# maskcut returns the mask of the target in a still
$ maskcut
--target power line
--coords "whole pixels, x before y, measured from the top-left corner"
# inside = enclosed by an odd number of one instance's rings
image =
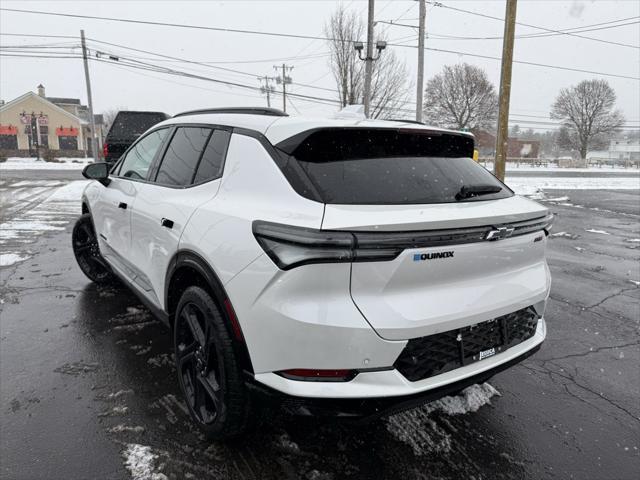
[[[640,80],[640,77],[636,77],[624,75],[594,71],[590,70],[567,67],[520,60],[513,60],[513,63],[542,67],[553,69],[570,71],[619,78],[634,80]],[[469,52],[462,52],[453,50],[430,47],[425,47],[427,50],[444,53],[451,53],[459,55],[465,55],[473,57],[489,59],[500,61],[502,58],[492,56],[468,53]],[[417,48],[417,46],[405,45],[401,45],[404,47],[413,48]]]
[[[430,34],[432,38],[443,40],[500,40],[503,38],[499,36],[482,37],[464,36],[459,36],[443,34],[437,34],[432,32]],[[538,34],[519,35],[515,38],[522,39],[531,39],[544,38],[554,36],[561,35],[557,33],[540,33]],[[635,21],[607,27],[602,27],[580,30],[580,32],[587,32],[608,29],[631,25],[637,25],[640,21]],[[632,48],[640,49],[640,46],[635,46],[630,44],[628,45],[624,45]],[[612,42],[603,40],[603,42],[617,45],[617,42]],[[564,35],[568,31],[563,31]]]
[[[640,21],[636,21],[624,23],[620,23],[616,25],[610,25],[609,24],[630,20],[634,20],[640,18],[639,16],[635,16],[616,20],[577,27],[563,29],[559,29],[557,33],[537,33],[516,35],[516,38],[522,39],[533,38],[541,38],[566,34],[567,33],[579,33],[616,28],[624,26],[633,25],[640,23]],[[482,37],[476,36],[463,36],[440,34],[429,32],[430,38],[452,40],[502,40],[503,36],[486,36]],[[395,26],[411,28],[417,29],[417,26],[408,24],[398,23],[394,21],[379,21],[376,23],[383,23]],[[635,48],[640,48],[640,46],[628,45]],[[604,27],[601,25],[609,25]]]
[[[198,80],[202,80],[258,92],[260,88],[255,86],[222,80],[151,64],[144,62],[130,61],[133,63],[122,63],[122,60],[116,61],[99,58],[91,58],[92,61],[106,64],[125,69],[144,76],[185,86],[216,92],[220,91],[174,81],[132,71],[139,70],[184,77]],[[341,104],[339,100],[287,92],[287,95],[302,101],[335,107]],[[514,119],[510,119],[510,124],[523,126],[536,125],[535,129],[551,129],[555,127],[560,128],[563,123],[545,122],[530,120]],[[31,58],[61,58],[74,59],[83,58],[80,54],[63,56],[53,55],[17,54],[8,54],[0,52],[0,56]],[[389,108],[388,110],[409,114],[414,114],[414,109],[398,108]],[[622,125],[620,129],[639,129],[639,125]],[[231,92],[226,93],[254,98],[261,97]],[[281,94],[276,90],[275,94]],[[128,59],[122,57],[124,61]]]
[[[0,35],[4,36],[27,37],[50,38],[64,38],[75,39],[79,38],[77,36],[59,35],[32,34],[12,33],[8,33],[0,32]],[[1,11],[3,9],[1,8],[0,8]]]
[[[206,63],[168,55],[156,52],[129,47],[119,44],[93,39],[88,39],[94,42],[124,49],[148,54],[171,60],[192,64],[229,72],[254,78],[262,76],[258,73],[254,72],[249,72],[212,65]],[[336,90],[303,83],[296,83],[296,85],[320,90],[329,91],[335,93]],[[130,60],[133,57],[129,57]]]
[[[327,41],[334,41],[338,39],[328,37],[317,36],[298,34],[289,34],[274,32],[257,31],[241,29],[232,29],[228,28],[158,22],[107,17],[60,13],[18,9],[0,8],[0,11],[9,11],[13,12],[90,19],[149,25],[217,31],[231,33],[237,33],[261,35],[276,37],[307,39],[313,39]],[[634,80],[640,80],[640,77],[635,77],[624,75],[601,72],[526,61],[514,60],[514,63],[522,64],[532,66],[585,73]],[[459,55],[496,60],[500,60],[500,58],[451,50],[432,48],[434,47],[425,47],[426,50]],[[388,43],[388,46],[394,46],[406,48],[417,48],[417,46]],[[520,24],[532,28],[536,28],[553,32],[558,31],[525,24]],[[475,12],[466,11],[447,6],[446,8],[451,8],[473,14],[484,16],[486,15]],[[502,21],[504,20],[497,17],[486,16],[490,18]],[[355,40],[349,40],[351,44]],[[444,6],[439,3],[437,6]]]
[[[577,33],[566,32],[559,30],[542,27],[521,22],[516,22],[517,25],[525,26],[527,27],[554,33],[577,37],[579,38],[586,39],[598,42],[611,44],[633,48],[640,48],[639,46],[604,40],[596,38],[577,34]],[[472,15],[490,19],[499,21],[504,23],[504,18],[497,17],[473,11],[463,9],[442,4],[441,2],[428,2],[435,6]]]

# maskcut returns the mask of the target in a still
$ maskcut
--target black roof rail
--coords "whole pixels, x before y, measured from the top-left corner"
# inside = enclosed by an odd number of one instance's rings
[[[386,121],[404,123],[410,123],[412,124],[427,125],[423,122],[415,120],[403,119],[383,119]]]
[[[288,114],[280,110],[274,108],[254,107],[231,107],[229,108],[210,108],[188,111],[176,114],[173,118],[181,116],[201,114],[247,114],[254,115],[277,116],[288,116]]]

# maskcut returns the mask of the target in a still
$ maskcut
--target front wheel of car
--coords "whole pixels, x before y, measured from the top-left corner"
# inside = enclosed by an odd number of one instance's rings
[[[186,289],[179,302],[176,312],[174,331],[175,360],[179,383],[192,418],[204,434],[211,440],[218,440],[242,434],[247,428],[249,417],[249,398],[243,379],[241,367],[234,351],[232,338],[221,311],[208,293],[202,288],[194,286]]]
[[[78,264],[83,273],[92,281],[98,283],[108,283],[114,280],[113,273],[101,255],[92,219],[90,213],[85,213],[79,218],[74,226],[72,234],[72,244],[75,257]]]

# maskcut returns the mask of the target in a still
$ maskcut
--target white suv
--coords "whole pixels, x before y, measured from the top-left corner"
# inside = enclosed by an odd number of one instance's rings
[[[87,166],[83,174],[92,179],[82,199],[83,214],[73,231],[73,245],[80,268],[91,280],[103,282],[119,276],[161,320],[171,326],[179,382],[194,420],[211,439],[238,434],[246,427],[254,399],[266,395],[295,413],[361,416],[387,413],[429,401],[488,378],[536,351],[545,338],[544,308],[551,282],[545,255],[546,237],[552,218],[546,208],[513,192],[471,159],[474,146],[473,135],[402,122],[293,118],[271,109],[228,109],[187,112],[154,126],[134,143],[109,173],[101,162]]]

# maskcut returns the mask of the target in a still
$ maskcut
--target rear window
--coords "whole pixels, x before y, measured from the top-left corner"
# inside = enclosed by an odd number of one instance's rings
[[[158,123],[168,118],[166,114],[159,112],[119,112],[116,117],[108,133],[108,138],[119,139],[134,139],[138,137],[147,130]]]
[[[168,146],[161,163],[156,178],[156,183],[174,186],[186,186],[191,185],[195,170],[201,157],[204,147],[212,132],[210,128],[192,127],[179,127],[176,131]]]
[[[277,145],[285,159],[280,166],[294,188],[303,196],[332,204],[425,204],[498,199],[512,196],[512,192],[485,169],[472,160],[473,150],[473,140],[470,136],[411,129],[370,129],[345,128],[341,129],[325,129],[299,135]],[[501,191],[469,197],[459,197],[460,189],[478,186],[499,187]]]

